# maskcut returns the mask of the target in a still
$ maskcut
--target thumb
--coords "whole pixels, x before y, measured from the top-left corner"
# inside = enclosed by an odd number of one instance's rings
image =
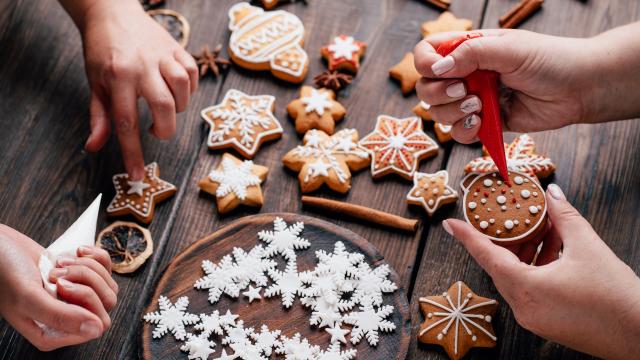
[[[581,240],[593,238],[598,238],[593,229],[588,221],[582,217],[580,213],[567,201],[563,192],[559,186],[555,184],[549,184],[546,191],[547,209],[548,215],[554,230],[562,240],[565,251],[571,248],[573,244]]]
[[[91,133],[85,144],[85,149],[90,152],[95,152],[101,149],[109,139],[110,133],[110,125],[106,102],[98,92],[92,91],[90,103],[90,119]]]
[[[515,71],[527,57],[525,52],[518,51],[513,32],[483,32],[483,36],[465,41],[448,55],[444,57],[436,54],[429,57],[432,62],[416,63],[417,68],[420,73],[428,77],[455,78],[465,77],[478,69],[495,71],[499,73],[509,73]],[[437,37],[433,43],[441,42]],[[428,37],[425,41],[432,42]],[[435,56],[439,58],[434,63]]]
[[[470,254],[476,261],[494,280],[494,281],[521,273],[520,267],[523,265],[514,253],[505,248],[495,244],[488,238],[478,231],[471,225],[463,221],[455,219],[447,219],[442,222],[443,228],[450,234],[460,241]]]

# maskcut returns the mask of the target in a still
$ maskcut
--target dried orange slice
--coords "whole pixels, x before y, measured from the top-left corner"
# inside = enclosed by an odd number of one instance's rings
[[[135,223],[129,222],[118,221],[103,229],[99,234],[95,245],[105,250],[109,253],[112,263],[112,270],[121,274],[133,272],[139,268],[153,252],[153,243],[150,232],[146,229]]]

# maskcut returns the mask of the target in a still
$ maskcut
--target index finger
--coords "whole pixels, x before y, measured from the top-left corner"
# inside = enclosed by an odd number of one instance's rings
[[[132,181],[138,181],[144,179],[144,162],[140,137],[138,119],[137,96],[134,88],[127,83],[119,82],[114,84],[111,94],[112,104],[112,112],[115,124],[116,132],[120,145],[125,167]]]

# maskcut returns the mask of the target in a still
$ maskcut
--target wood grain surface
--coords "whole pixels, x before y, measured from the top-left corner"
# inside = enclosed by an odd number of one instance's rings
[[[298,271],[310,271],[318,264],[315,253],[319,249],[332,254],[336,242],[341,241],[349,252],[356,252],[364,254],[367,263],[374,267],[387,264],[381,254],[367,241],[355,233],[325,221],[305,216],[278,213],[280,214],[263,214],[244,217],[222,228],[191,245],[178,255],[174,259],[163,272],[144,313],[157,311],[157,298],[162,294],[174,300],[182,296],[188,296],[190,300],[188,311],[197,314],[203,313],[207,314],[217,309],[222,314],[229,310],[243,320],[246,327],[254,327],[257,331],[263,323],[271,330],[281,329],[283,336],[292,337],[296,332],[308,339],[310,343],[319,345],[324,349],[329,343],[330,335],[314,326],[309,325],[310,310],[302,305],[297,297],[290,309],[283,308],[280,296],[257,300],[251,303],[242,295],[236,300],[223,294],[217,304],[211,305],[207,299],[207,291],[194,289],[193,285],[203,274],[201,264],[204,259],[217,263],[227,254],[231,254],[234,247],[240,247],[246,251],[263,242],[258,240],[257,233],[264,230],[272,231],[274,218],[280,217],[289,225],[300,221],[304,223],[304,229],[300,236],[308,240],[312,244],[308,249],[296,251]],[[396,330],[388,333],[380,333],[380,341],[376,347],[369,346],[364,338],[355,348],[360,359],[383,360],[404,359],[410,342],[410,318],[407,299],[402,288],[391,294],[384,294],[384,304],[395,306],[394,313],[387,319],[396,325]],[[174,340],[171,335],[158,339],[152,339],[151,334],[154,326],[147,323],[143,326],[142,339],[142,358],[147,359],[184,359],[184,354],[178,349],[181,343]],[[284,270],[285,263],[281,256],[275,256],[279,269]],[[388,278],[397,283],[398,277],[393,271]],[[211,356],[218,356],[223,346],[218,346],[217,351]]]
[[[176,196],[159,206],[150,230],[154,238],[154,254],[137,273],[126,276],[114,275],[120,287],[119,304],[111,313],[114,326],[99,340],[47,353],[39,352],[5,322],[0,322],[0,359],[136,359],[140,351],[141,315],[164,268],[185,248],[224,225],[251,213],[286,212],[316,216],[355,232],[373,244],[396,271],[411,303],[412,327],[414,333],[422,319],[417,310],[417,297],[441,292],[456,280],[463,280],[480,295],[500,299],[490,279],[457,243],[442,230],[440,220],[452,216],[460,218],[459,205],[443,210],[430,220],[417,208],[406,206],[404,199],[412,184],[399,178],[387,177],[373,182],[367,170],[354,175],[351,192],[343,196],[324,189],[313,194],[351,202],[408,217],[423,218],[422,225],[415,235],[359,223],[327,213],[317,213],[302,209],[296,175],[281,166],[281,156],[301,141],[285,111],[286,104],[298,96],[298,87],[278,81],[267,72],[253,73],[234,66],[221,78],[204,78],[187,111],[179,115],[176,137],[163,142],[145,134],[143,144],[146,161],[159,163],[163,178],[180,188]],[[56,1],[0,1],[0,222],[23,232],[45,246],[62,233],[100,191],[108,201],[114,193],[110,177],[124,169],[115,137],[98,154],[87,154],[82,149],[89,132],[88,112],[89,90],[84,73],[81,40],[77,29]],[[397,83],[388,78],[388,70],[420,40],[419,24],[436,18],[440,12],[418,0],[310,0],[307,5],[298,1],[278,7],[296,13],[306,25],[305,48],[312,59],[306,84],[325,68],[318,51],[334,35],[345,33],[369,44],[359,76],[338,98],[349,112],[337,128],[356,128],[362,136],[372,130],[377,115],[408,116],[418,100],[414,93],[403,97]],[[577,126],[533,135],[541,152],[551,157],[559,167],[553,179],[617,254],[637,272],[640,268],[640,246],[636,240],[640,222],[635,214],[640,203],[640,122],[634,120],[590,126]],[[207,150],[204,140],[208,130],[199,117],[200,109],[218,102],[227,90],[235,88],[250,94],[268,94],[276,96],[276,116],[286,129],[282,139],[265,145],[254,161],[271,169],[264,186],[265,204],[262,209],[241,209],[223,217],[217,213],[212,198],[199,193],[196,183],[220,161],[221,153]],[[540,12],[522,24],[521,28],[561,36],[590,36],[610,28],[640,19],[640,3],[634,0],[547,0]],[[503,300],[493,324],[500,336],[496,349],[471,351],[470,358],[587,358],[583,355],[546,341],[520,328]],[[180,11],[192,25],[188,51],[196,53],[202,45],[228,44],[227,9],[239,0],[168,0],[166,8]],[[451,9],[457,16],[472,19],[476,28],[497,28],[497,19],[519,0],[454,0]],[[448,170],[453,184],[461,178],[464,164],[481,153],[479,146],[443,145],[438,156],[421,162],[420,171]],[[412,336],[408,359],[442,359],[447,356],[439,348],[419,345]],[[140,102],[142,129],[147,129],[152,121],[144,103]],[[109,223],[101,213],[100,228]]]

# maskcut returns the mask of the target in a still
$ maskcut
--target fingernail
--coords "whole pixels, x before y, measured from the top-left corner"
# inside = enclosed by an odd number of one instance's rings
[[[454,58],[449,55],[445,57],[432,64],[431,68],[435,75],[440,75],[450,70],[454,67],[455,63]]]
[[[100,336],[100,332],[101,330],[99,325],[94,321],[86,321],[81,324],[80,328],[80,332],[85,335],[91,338],[96,338]]]
[[[559,186],[553,183],[548,185],[547,190],[551,196],[552,197],[557,200],[566,200],[566,198],[563,192]]]
[[[52,278],[59,278],[68,274],[68,269],[66,268],[53,268],[49,273],[49,277]]]
[[[61,257],[57,259],[57,265],[60,266],[66,266],[71,265],[75,263],[75,259],[70,257],[68,257],[64,256],[66,257]]]
[[[471,115],[464,119],[463,126],[465,129],[470,129],[476,126],[479,122],[479,118],[477,115],[473,114],[474,115]]]
[[[90,247],[86,246],[82,245],[84,246],[80,246],[78,249],[79,254],[84,255],[90,255],[92,253],[92,249]]]
[[[67,280],[63,278],[59,278],[56,283],[59,286],[61,286],[67,289],[72,289],[74,286],[74,284]]]
[[[481,109],[482,105],[479,98],[475,96],[473,96],[463,101],[460,106],[461,111],[466,114],[470,114],[472,113],[479,112]]]
[[[449,223],[448,224],[448,220],[444,220],[443,222],[442,220],[442,226],[445,231],[449,234],[453,236],[453,232],[451,227]]]
[[[465,96],[466,94],[466,90],[464,84],[461,82],[456,82],[451,84],[445,89],[446,95],[452,98],[460,98]]]

